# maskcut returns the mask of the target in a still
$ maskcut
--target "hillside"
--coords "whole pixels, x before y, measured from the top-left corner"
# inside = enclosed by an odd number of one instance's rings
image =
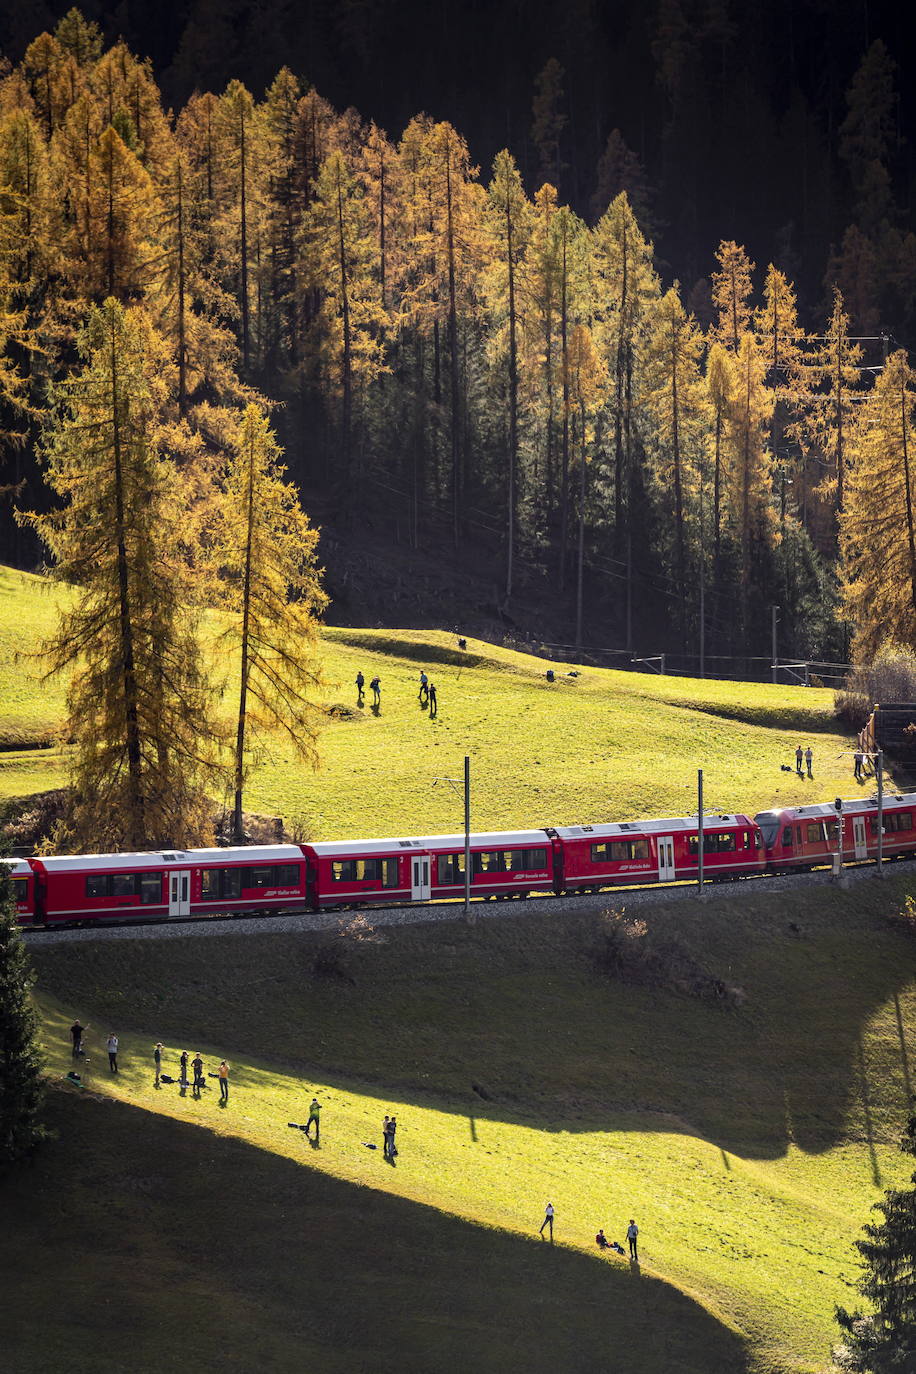
[[[276,934],[94,943],[35,951],[50,1070],[59,1077],[70,1066],[66,1028],[75,1013],[93,1025],[83,1101],[53,1094],[52,1115],[63,1135],[36,1165],[36,1194],[27,1207],[7,1184],[0,1257],[30,1256],[11,1272],[7,1304],[24,1315],[14,1327],[13,1370],[43,1369],[66,1347],[73,1369],[105,1372],[126,1367],[125,1329],[101,1341],[113,1271],[119,1309],[143,1335],[150,1374],[183,1357],[208,1370],[217,1360],[192,1315],[224,1307],[235,1368],[290,1367],[294,1350],[328,1368],[447,1370],[471,1347],[481,1370],[606,1368],[621,1357],[639,1374],[805,1374],[826,1367],[834,1303],[854,1301],[855,1239],[873,1201],[908,1172],[896,1145],[912,1085],[910,1061],[916,1012],[912,935],[889,919],[915,881],[902,867],[883,883],[789,891],[776,898],[738,888],[703,904],[663,904],[644,913],[661,945],[675,944],[744,994],[733,1011],[652,985],[621,983],[598,971],[593,956],[597,917],[510,917],[483,923],[390,928],[382,941],[339,941],[329,961],[326,936]],[[162,1038],[172,1073],[181,1047],[232,1060],[232,1095],[227,1110],[152,1084],[150,1046]],[[598,1224],[619,1239],[631,1214],[641,1225],[641,1272],[598,1257],[592,1241]],[[394,1109],[401,1125],[396,1169],[369,1150],[383,1113]],[[303,1119],[313,1091],[324,1104],[320,1150],[286,1125]],[[109,1027],[121,1034],[123,1074],[110,1077],[101,1043]],[[547,1198],[557,1207],[557,1244],[551,1252],[536,1236]],[[60,1293],[79,1292],[78,1320]]]
[[[305,771],[284,740],[270,741],[253,771],[245,800],[251,809],[283,816],[287,826],[320,838],[456,830],[462,822],[461,800],[436,778],[459,775],[465,752],[472,758],[472,816],[475,829],[601,821],[688,812],[695,807],[696,769],[704,767],[708,809],[752,811],[781,801],[855,795],[850,752],[854,743],[837,729],[829,690],[644,675],[585,666],[573,667],[469,638],[465,652],[446,631],[326,628],[321,639],[330,715],[321,743],[322,769],[317,775]],[[27,574],[0,568],[0,800],[63,785],[66,763],[55,730],[63,715],[65,683],[40,683],[40,663],[31,654],[51,625],[62,589]],[[381,709],[357,708],[354,681],[357,670],[382,679]],[[419,669],[428,670],[439,689],[439,717],[433,722],[416,699]],[[815,782],[781,771],[799,743],[813,746]],[[224,710],[233,709],[229,669]],[[548,684],[544,672],[554,665],[558,681]]]

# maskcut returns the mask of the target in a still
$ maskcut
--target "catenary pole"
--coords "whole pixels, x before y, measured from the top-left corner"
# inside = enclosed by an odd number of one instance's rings
[[[470,853],[470,759],[468,755],[464,757],[464,803],[465,825],[465,848],[464,852],[465,866],[465,919],[471,925],[474,919],[471,912],[470,892],[471,888]]]
[[[883,800],[883,751],[879,750],[875,759],[877,786],[877,857],[876,861],[877,869],[877,876],[883,878],[884,874],[883,865],[883,815],[884,811]]]
[[[698,802],[698,865],[697,890],[698,896],[702,897],[704,877],[704,834],[703,793],[703,770],[699,769],[697,774]]]

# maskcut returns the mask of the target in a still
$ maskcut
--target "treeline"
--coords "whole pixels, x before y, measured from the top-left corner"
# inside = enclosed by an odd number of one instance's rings
[[[481,176],[458,129],[419,114],[396,141],[351,110],[339,112],[284,68],[260,102],[237,80],[220,95],[196,93],[178,113],[164,112],[151,68],[120,43],[104,52],[97,29],[72,10],[53,32],[38,37],[0,84],[0,319],[7,484],[21,504],[36,507],[35,466],[43,418],[77,363],[76,338],[90,308],[111,300],[140,313],[155,335],[167,397],[162,445],[191,488],[227,459],[240,406],[281,402],[275,418],[301,489],[320,490],[331,516],[357,537],[363,521],[387,522],[416,548],[467,545],[487,529],[498,531],[505,605],[526,584],[549,582],[568,603],[575,638],[634,647],[646,625],[669,650],[746,653],[769,644],[770,604],[782,607],[782,642],[801,655],[835,659],[844,655],[848,612],[862,637],[873,612],[868,556],[883,538],[897,591],[909,557],[916,605],[909,471],[893,455],[908,444],[911,380],[904,355],[895,355],[874,391],[866,365],[881,368],[888,348],[854,339],[840,291],[813,336],[799,322],[793,285],[775,264],[759,275],[740,244],[720,243],[702,328],[676,283],[665,289],[645,229],[622,190],[588,224],[560,201],[549,180],[529,195],[508,150]],[[902,525],[879,513],[868,527],[869,470],[884,463],[882,482],[902,499]],[[887,447],[873,438],[902,398],[903,432]],[[836,575],[840,540],[847,556],[847,582]],[[541,140],[549,152],[552,125],[546,103]]]

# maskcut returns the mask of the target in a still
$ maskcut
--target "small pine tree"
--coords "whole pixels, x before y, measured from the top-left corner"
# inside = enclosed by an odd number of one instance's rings
[[[885,1220],[864,1226],[866,1239],[855,1242],[865,1261],[865,1272],[859,1283],[859,1291],[876,1309],[871,1315],[837,1308],[836,1319],[845,1334],[844,1340],[832,1353],[838,1369],[856,1374],[905,1374],[916,1366],[916,1268],[913,1263],[916,1252],[916,1189],[887,1190],[883,1201],[875,1205]],[[906,1154],[916,1157],[916,1115],[910,1115],[901,1145]]]
[[[18,928],[16,908],[8,867],[0,863],[0,1171],[28,1155],[40,1144],[46,1133],[39,1120],[43,1091],[37,1020],[29,995],[34,978]]]

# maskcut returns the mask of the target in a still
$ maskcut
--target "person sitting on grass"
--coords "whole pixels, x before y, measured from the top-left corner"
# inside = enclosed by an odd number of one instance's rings
[[[601,1249],[610,1248],[610,1244],[607,1240],[605,1235],[603,1229],[599,1229],[595,1238],[596,1245]]]

